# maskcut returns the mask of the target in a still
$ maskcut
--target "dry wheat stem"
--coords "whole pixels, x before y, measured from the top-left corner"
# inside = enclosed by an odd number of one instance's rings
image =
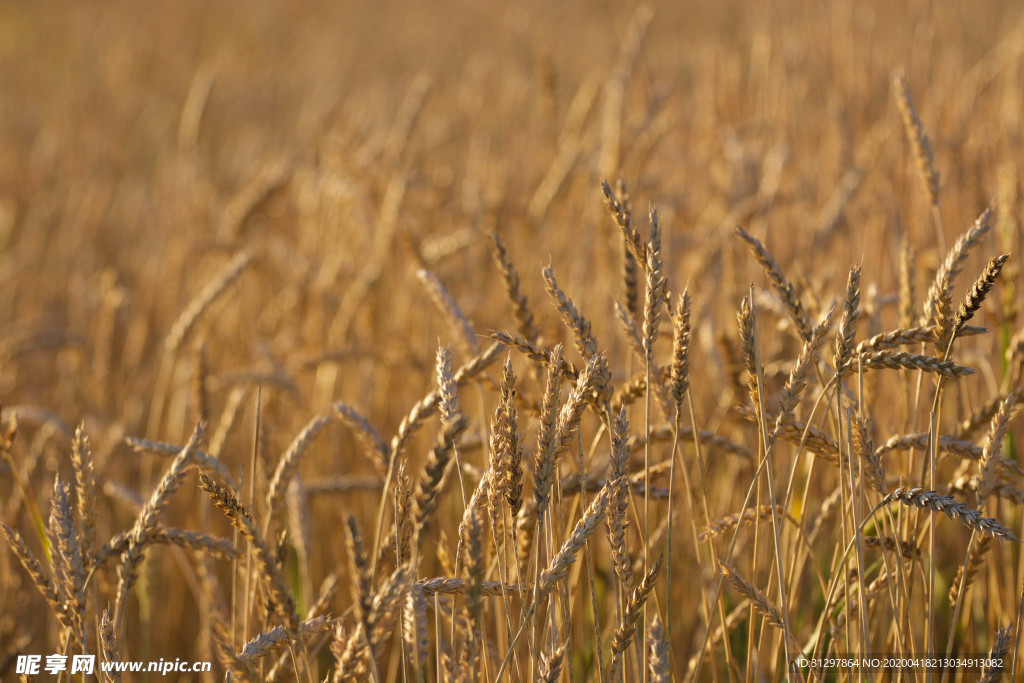
[[[749,612],[751,604],[747,598],[739,601],[713,633],[709,633],[709,644],[713,645],[722,641],[742,619]],[[701,656],[700,651],[690,657],[687,664],[686,675],[683,681],[691,681],[697,668],[698,662]]]
[[[681,422],[684,396],[688,401],[691,423],[696,424],[692,398],[689,394],[689,354],[691,339],[691,304],[688,288],[678,299],[675,312],[672,317],[673,335],[673,351],[669,383],[674,411],[673,439],[670,455],[669,504],[666,584],[672,587],[673,541],[673,516],[671,512],[674,501],[678,450],[681,434]],[[687,501],[691,511],[691,531],[694,541],[694,549],[700,561],[700,551],[697,530],[697,518],[693,487],[690,480],[688,467],[683,466],[683,475]],[[706,481],[701,443],[690,428],[699,468],[704,516],[707,522],[710,518],[707,496]],[[673,604],[670,599],[666,605],[665,611],[668,628],[667,641],[672,640]],[[706,588],[701,591],[706,620],[709,626],[712,619]],[[649,478],[651,473],[649,465],[644,477],[645,495],[649,496]],[[651,674],[660,674],[663,667],[652,662]],[[644,426],[649,445],[650,421]],[[645,636],[645,643],[655,638],[655,633]],[[652,646],[652,656],[657,655],[655,642]],[[661,625],[656,614],[654,624]],[[670,660],[663,663],[670,668]],[[724,616],[724,609],[720,605],[720,610]]]
[[[916,318],[914,311],[915,305],[915,288],[916,264],[913,248],[905,238],[900,253],[899,288],[899,326],[905,328],[912,326]]]

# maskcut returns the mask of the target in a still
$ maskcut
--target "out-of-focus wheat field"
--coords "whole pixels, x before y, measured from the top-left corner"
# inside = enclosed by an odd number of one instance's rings
[[[1024,19],[1019,3],[841,2],[444,2],[238,3],[0,3],[0,521],[0,679],[18,680],[19,655],[94,654],[103,660],[212,661],[211,673],[172,673],[180,680],[481,680],[646,681],[861,680],[868,672],[789,663],[854,653],[1005,658],[1004,681],[1014,676],[1024,568],[1017,407],[1024,397],[1024,337],[1019,316]],[[998,680],[999,670],[981,667],[875,669],[874,680]]]

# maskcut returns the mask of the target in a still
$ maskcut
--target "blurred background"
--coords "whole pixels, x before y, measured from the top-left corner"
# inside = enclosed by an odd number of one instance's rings
[[[864,262],[864,336],[898,324],[895,294],[903,245],[917,252],[919,302],[943,251],[998,196],[999,228],[969,260],[959,292],[996,250],[1013,252],[1001,305],[987,305],[978,322],[996,333],[969,341],[964,362],[982,370],[946,401],[952,416],[992,396],[1008,371],[1003,351],[1015,330],[1024,67],[1024,13],[1018,2],[690,2],[640,5],[615,2],[354,2],[192,2],[0,3],[0,394],[6,423],[17,413],[19,425],[13,457],[44,515],[54,473],[69,479],[70,434],[83,423],[96,457],[101,542],[127,528],[167,462],[130,451],[125,435],[183,443],[200,413],[191,384],[203,363],[211,432],[229,408],[238,412],[219,454],[242,482],[253,445],[256,385],[261,386],[262,482],[302,426],[336,400],[356,406],[388,440],[413,404],[431,390],[437,344],[454,344],[456,367],[470,356],[415,274],[423,268],[438,276],[486,346],[489,331],[514,328],[487,234],[503,236],[547,342],[565,339],[539,273],[550,262],[612,359],[628,359],[629,349],[611,305],[621,294],[621,237],[601,202],[600,180],[626,180],[639,223],[651,203],[665,226],[665,268],[676,292],[688,283],[695,306],[694,401],[707,427],[751,445],[741,420],[727,413],[735,401],[717,333],[735,337],[735,312],[750,280],[765,285],[760,269],[731,232],[737,223],[766,242],[813,314],[841,296],[850,264]],[[194,629],[201,605],[185,554],[150,550],[130,647],[135,656],[185,657],[204,652]],[[57,627],[10,551],[0,551],[0,651],[51,652]],[[309,590],[343,559],[342,520],[352,510],[370,528],[378,490],[308,499],[311,543],[293,573]],[[940,171],[941,238],[893,97],[893,76],[904,71]],[[374,474],[351,433],[340,426],[316,441],[301,466],[304,479]],[[241,250],[253,256],[251,264],[174,345],[167,341],[189,305]],[[798,349],[777,314],[762,345],[769,380],[779,385]],[[31,519],[8,466],[0,464],[2,519],[31,540]],[[899,386],[877,386],[879,441],[910,423]],[[210,504],[189,482],[164,514],[176,527],[199,528]],[[493,399],[464,392],[477,434],[486,427]],[[740,500],[725,478],[712,495],[716,512],[733,513]],[[409,457],[417,464],[437,433],[433,424],[417,435]],[[453,500],[438,513],[451,540],[461,509]],[[675,630],[682,652],[693,651],[699,623]],[[350,604],[343,589],[334,613]],[[537,399],[536,382],[522,392]]]

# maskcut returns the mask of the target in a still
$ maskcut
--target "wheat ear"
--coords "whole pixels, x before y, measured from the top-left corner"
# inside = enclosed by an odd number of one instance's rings
[[[655,561],[640,583],[633,591],[627,604],[624,616],[614,634],[611,648],[613,657],[609,670],[609,681],[618,681],[618,672],[621,665],[623,654],[632,642],[635,634],[636,623],[642,615],[648,596],[653,589],[658,575],[664,562],[664,554],[661,554]]]
[[[666,641],[664,629],[659,615],[656,614],[650,623],[648,640],[649,644],[649,666],[651,683],[670,683],[671,679],[670,670],[670,660],[668,651],[669,645]]]
[[[937,332],[937,347],[939,354],[945,354],[953,329],[952,294],[952,282],[961,270],[969,250],[980,242],[980,237],[990,230],[993,209],[990,205],[981,214],[970,229],[961,235],[948,253],[936,274],[927,296],[922,323],[933,326]]]
[[[492,233],[491,237],[494,253],[494,258],[502,275],[507,296],[512,305],[519,332],[530,342],[537,342],[540,336],[533,314],[529,307],[528,300],[521,290],[519,274],[503,242],[497,234]]]
[[[748,246],[768,277],[781,299],[802,341],[807,341],[811,335],[811,326],[810,319],[792,284],[787,279],[777,261],[761,242],[737,225],[736,233]]]
[[[910,93],[905,74],[899,72],[894,79],[894,91],[903,122],[905,131],[912,148],[919,174],[921,178],[930,204],[934,206],[938,205],[939,189],[939,175],[935,168],[933,150],[929,139],[926,134]]]
[[[983,668],[982,675],[978,683],[995,683],[1000,680],[1005,667],[1005,662],[1009,653],[1012,637],[1013,626],[1008,626],[996,632],[994,641],[988,657],[991,663]]]
[[[1003,539],[1019,543],[1019,539],[1003,524],[996,519],[983,517],[979,511],[949,497],[919,487],[906,490],[898,488],[884,497],[881,503],[900,502],[906,505],[944,513],[948,517],[981,534],[998,539]]]
[[[256,552],[254,556],[259,576],[263,577],[271,606],[280,616],[289,628],[295,629],[299,622],[299,617],[291,590],[277,561],[276,554],[272,552],[263,535],[257,527],[250,514],[232,493],[205,474],[200,474],[200,488],[209,495],[210,499],[227,516],[231,523],[253,547]]]

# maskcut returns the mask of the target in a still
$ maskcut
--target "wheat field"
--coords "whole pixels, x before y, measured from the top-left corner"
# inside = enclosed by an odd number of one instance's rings
[[[1024,575],[1020,404],[1024,402],[1024,321],[1020,317],[1024,136],[1024,14],[1016,3],[843,2],[521,3],[136,3],[120,0],[101,5],[0,2],[0,312],[0,680],[247,681],[989,681],[1017,679]],[[28,655],[96,655],[96,673],[24,671]],[[101,662],[211,662],[209,672],[104,673]],[[881,662],[857,667],[843,660],[870,654]]]

